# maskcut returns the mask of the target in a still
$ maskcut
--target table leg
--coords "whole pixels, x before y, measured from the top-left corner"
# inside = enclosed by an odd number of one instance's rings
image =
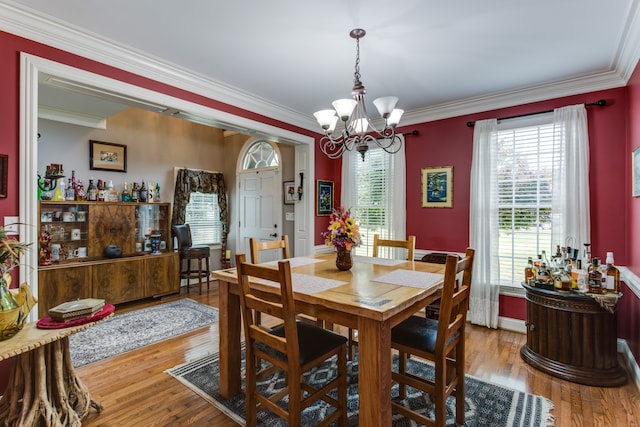
[[[219,284],[219,344],[220,366],[220,382],[219,386],[220,394],[227,399],[232,397],[241,392],[241,343],[240,339],[241,323],[241,315],[240,300],[239,296],[230,293],[230,284],[220,279]]]
[[[89,391],[76,375],[70,356],[68,336],[17,356],[9,380],[7,391],[0,401],[0,417],[6,425],[33,426],[81,426],[81,420],[89,411],[90,407],[94,407],[98,412],[102,411],[102,405],[92,400]]]
[[[391,398],[391,374],[390,327],[389,322],[381,322],[370,319],[360,318],[358,324],[358,343],[359,359],[358,363],[359,377],[358,383],[359,395],[359,424],[363,426],[391,426],[392,421]]]

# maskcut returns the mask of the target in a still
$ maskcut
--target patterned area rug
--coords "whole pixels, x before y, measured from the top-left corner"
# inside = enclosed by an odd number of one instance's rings
[[[74,366],[78,367],[142,347],[151,344],[212,324],[218,320],[218,312],[216,308],[202,304],[190,299],[181,299],[175,301],[121,314],[116,315],[91,327],[70,336],[70,351]]]
[[[513,390],[466,376],[465,380],[466,394],[466,426],[475,427],[485,426],[498,427],[533,427],[554,426],[554,420],[550,413],[554,404],[546,398]],[[244,392],[231,399],[224,399],[219,393],[219,361],[218,354],[211,354],[168,370],[167,373],[174,377],[239,423],[244,425],[245,409]],[[358,366],[356,360],[348,364],[348,396],[349,426],[358,426]],[[407,397],[402,403],[433,417],[433,404],[429,396],[408,387]],[[326,408],[323,401],[304,411],[302,426],[314,426],[322,419]],[[280,427],[288,425],[282,419],[265,410],[258,412],[258,426]],[[408,360],[408,370],[421,375],[433,376],[433,366],[412,358]],[[283,383],[283,377],[265,379],[259,386],[263,390],[273,393],[277,392],[279,385]],[[328,364],[307,375],[307,381],[312,375],[322,380],[335,374],[333,366]],[[455,426],[455,398],[450,397],[447,403],[447,426]],[[415,427],[416,423],[394,413],[393,427]],[[397,385],[394,385],[391,396],[397,400]],[[394,369],[397,369],[397,355],[394,360]]]

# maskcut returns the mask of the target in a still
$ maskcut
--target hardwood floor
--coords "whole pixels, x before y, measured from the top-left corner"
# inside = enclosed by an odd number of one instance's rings
[[[104,411],[98,415],[93,409],[83,422],[83,426],[110,426],[114,427],[137,426],[234,426],[239,425],[163,371],[177,365],[216,351],[218,346],[217,324],[187,334],[79,368],[76,372],[89,388],[93,398],[104,405]],[[553,401],[555,408],[552,412],[556,420],[556,426],[640,426],[640,393],[632,382],[618,388],[599,388],[580,385],[561,380],[538,371],[522,361],[519,352],[526,339],[524,334],[467,325],[467,373],[481,379],[515,389],[545,396]],[[210,291],[203,290],[202,296],[193,286],[190,292],[165,298],[118,306],[115,314],[186,297],[217,308],[218,304],[217,284],[213,281]]]

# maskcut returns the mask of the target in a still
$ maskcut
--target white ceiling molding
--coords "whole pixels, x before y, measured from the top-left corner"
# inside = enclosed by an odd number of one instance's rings
[[[226,84],[210,79],[186,69],[132,49],[89,32],[72,27],[18,5],[10,3],[0,3],[0,29],[75,54],[222,102],[318,133],[317,124],[313,118]],[[620,30],[620,39],[626,41],[622,43],[611,70],[598,75],[590,75],[504,93],[497,93],[405,112],[402,125],[419,123],[544,100],[624,86],[633,72],[640,58],[640,33],[639,0],[634,0],[630,6],[628,24]]]
[[[38,118],[56,121],[70,124],[99,129],[106,129],[106,119],[102,117],[98,117],[71,112],[40,105],[38,108]]]

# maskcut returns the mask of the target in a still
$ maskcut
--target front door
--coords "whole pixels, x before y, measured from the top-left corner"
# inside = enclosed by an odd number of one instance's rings
[[[262,169],[253,169],[242,172],[239,176],[239,193],[240,207],[239,216],[240,220],[239,227],[239,246],[236,252],[243,252],[250,258],[249,238],[254,237],[261,241],[281,239],[282,222],[282,189],[279,168],[264,168]],[[261,252],[260,261],[263,262],[282,258],[278,250]]]

